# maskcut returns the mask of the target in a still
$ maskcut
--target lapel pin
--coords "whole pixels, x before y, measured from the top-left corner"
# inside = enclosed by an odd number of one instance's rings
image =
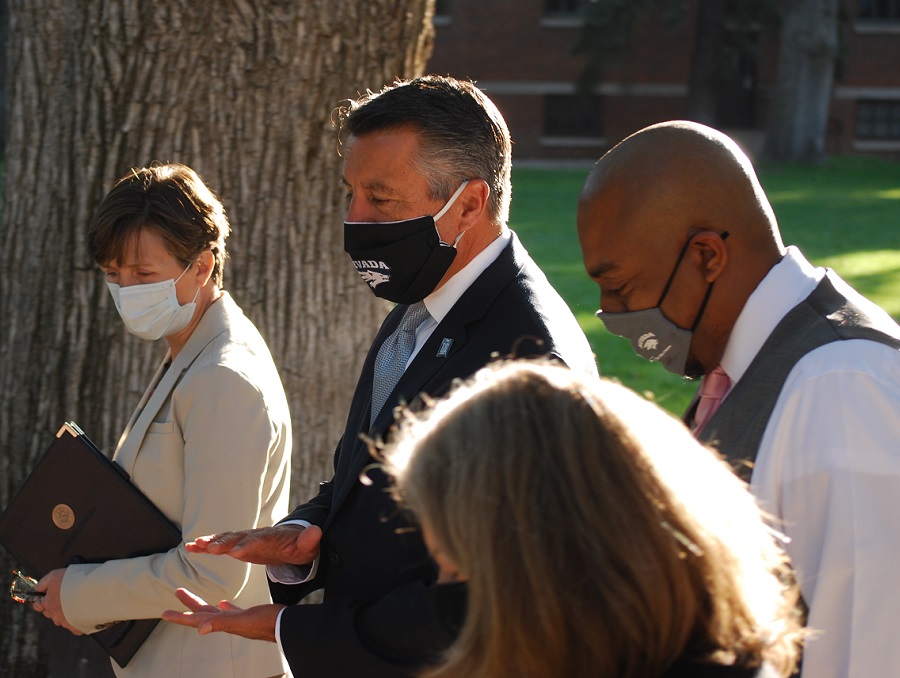
[[[441,343],[436,355],[438,357],[442,358],[446,358],[452,345],[453,341],[451,338],[444,338]]]

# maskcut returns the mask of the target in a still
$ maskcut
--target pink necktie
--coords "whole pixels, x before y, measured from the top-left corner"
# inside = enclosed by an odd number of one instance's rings
[[[731,386],[731,380],[722,368],[718,366],[704,377],[699,390],[699,399],[694,417],[695,421],[694,436],[699,435],[706,424],[716,411]]]

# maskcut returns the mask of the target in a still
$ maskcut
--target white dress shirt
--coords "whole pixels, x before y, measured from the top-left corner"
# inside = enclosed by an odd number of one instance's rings
[[[786,547],[794,565],[809,612],[808,625],[818,633],[806,644],[803,661],[803,678],[864,678],[900,675],[900,642],[896,637],[900,622],[900,351],[866,340],[845,340],[825,345],[804,356],[788,375],[764,433],[751,482],[752,492],[790,540]],[[736,384],[774,327],[798,303],[808,296],[824,275],[824,269],[814,267],[792,246],[781,262],[772,269],[749,298],[732,331],[721,364]],[[838,290],[874,314],[885,314],[848,287]]]

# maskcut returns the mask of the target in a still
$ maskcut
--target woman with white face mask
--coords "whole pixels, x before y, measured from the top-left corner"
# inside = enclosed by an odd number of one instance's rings
[[[190,168],[175,164],[133,170],[118,182],[97,208],[88,235],[89,251],[104,273],[117,310],[129,332],[148,340],[165,338],[169,349],[124,432],[114,457],[136,484],[182,531],[184,541],[239,525],[268,526],[287,513],[290,470],[291,423],[282,383],[264,340],[222,286],[226,239],[230,229],[221,203]],[[180,546],[166,553],[94,564],[77,564],[48,573],[36,587],[46,595],[34,608],[74,633],[91,633],[116,620],[157,618],[174,604],[173,589],[185,585],[213,604],[227,598],[246,608],[270,601],[264,568],[231,559],[189,554]],[[203,636],[188,628],[161,622],[124,669],[112,663],[118,676],[234,675],[263,678],[287,673],[277,644],[216,634]]]

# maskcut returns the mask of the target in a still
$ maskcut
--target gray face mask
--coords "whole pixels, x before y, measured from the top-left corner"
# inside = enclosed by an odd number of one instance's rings
[[[660,308],[668,292],[677,271],[691,241],[690,237],[683,247],[656,306],[652,308],[632,312],[610,313],[601,310],[596,313],[610,333],[629,339],[636,354],[652,362],[659,362],[669,371],[682,376],[686,375],[688,359],[693,333],[700,323],[711,294],[714,283],[710,283],[692,327],[688,329],[679,327],[664,315]],[[725,231],[722,235],[723,240],[729,236]]]

